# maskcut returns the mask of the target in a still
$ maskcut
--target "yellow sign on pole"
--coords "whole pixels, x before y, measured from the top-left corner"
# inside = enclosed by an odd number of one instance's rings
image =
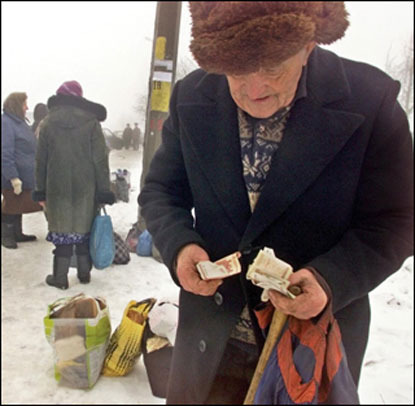
[[[172,72],[167,72],[163,70],[155,70],[153,74],[152,83],[153,85],[151,97],[151,110],[163,112],[168,112],[171,89],[172,77]],[[165,60],[166,37],[161,36],[156,39],[155,51],[156,69],[162,67],[172,70],[172,61],[166,61]],[[170,62],[171,66],[170,68],[169,62]]]

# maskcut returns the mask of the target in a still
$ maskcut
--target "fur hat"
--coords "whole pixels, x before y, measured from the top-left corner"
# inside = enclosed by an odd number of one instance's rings
[[[349,24],[347,18],[348,14],[344,6],[344,2],[328,1],[270,1],[266,2],[256,1],[240,1],[224,2],[220,1],[204,2],[189,2],[192,21],[192,40],[189,48],[201,68],[209,72],[229,74],[243,74],[257,71],[262,67],[273,67],[296,54],[310,41],[314,41],[319,44],[330,44],[343,36]]]
[[[57,89],[56,94],[70,95],[80,97],[84,96],[83,95],[82,87],[81,86],[77,81],[73,80],[74,81],[67,81],[65,82]]]

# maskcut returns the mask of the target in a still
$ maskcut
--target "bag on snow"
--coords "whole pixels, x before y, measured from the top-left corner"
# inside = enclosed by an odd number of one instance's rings
[[[109,313],[106,302],[103,298],[87,296],[82,293],[73,297],[60,298],[48,306],[47,313],[44,319],[44,329],[47,340],[54,350],[54,360],[55,378],[61,385],[76,388],[91,388],[96,382],[100,375],[111,333],[111,327]]]
[[[149,298],[139,302],[133,300],[129,302],[125,310],[120,324],[112,335],[106,353],[102,374],[106,376],[123,376],[129,373],[133,368],[137,359],[141,354],[141,348],[144,329],[147,323],[148,313],[156,302],[155,298]]]
[[[130,260],[130,254],[128,245],[124,241],[121,237],[120,235],[115,232],[114,232],[115,254],[113,262],[115,264],[128,264]]]
[[[153,395],[162,398],[167,398],[167,387],[177,327],[178,319],[178,304],[167,301],[162,301],[152,308],[149,314],[149,319],[144,331],[143,338],[143,359],[151,389]]]
[[[331,302],[317,319],[301,320],[289,316],[270,356],[255,394],[253,404],[283,404],[287,405],[300,404],[359,404],[357,389],[347,364],[346,356],[341,339],[340,329],[332,313]]]
[[[96,269],[104,269],[112,264],[115,256],[115,246],[112,222],[110,216],[106,212],[105,207],[102,207],[104,214],[99,213],[95,218],[91,229],[89,245],[90,254],[93,264]]]
[[[136,249],[137,255],[142,256],[152,256],[152,239],[151,235],[146,228],[140,235],[138,239],[138,243]]]
[[[136,249],[138,242],[140,231],[138,230],[137,223],[134,223],[128,233],[126,238],[126,242],[129,248],[129,251],[132,252],[136,253]]]

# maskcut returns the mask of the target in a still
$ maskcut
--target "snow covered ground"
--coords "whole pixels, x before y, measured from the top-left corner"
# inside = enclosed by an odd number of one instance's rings
[[[141,300],[148,297],[177,299],[178,289],[171,280],[166,267],[151,258],[144,258],[131,253],[131,261],[126,265],[114,265],[102,271],[93,270],[91,283],[87,285],[78,284],[75,268],[71,268],[69,275],[69,288],[66,292],[46,285],[45,276],[52,271],[52,245],[45,240],[47,228],[43,213],[34,213],[23,216],[24,232],[36,234],[38,238],[37,242],[20,243],[17,250],[2,249],[2,404],[165,404],[164,399],[152,396],[143,362],[141,357],[132,372],[128,376],[118,378],[101,376],[95,386],[89,390],[79,390],[59,386],[54,378],[52,349],[46,340],[43,328],[43,318],[48,304],[60,297],[76,295],[81,292],[106,298],[109,308],[113,332],[120,322],[124,309],[130,300]],[[360,384],[360,397],[363,404],[414,404],[413,387],[413,256],[405,262],[401,269],[371,293],[372,311],[371,333]],[[107,208],[107,212],[111,215],[115,231],[124,238],[137,218],[137,203],[142,157],[141,151],[113,150],[110,154],[110,167],[112,172],[119,168],[131,171],[132,188],[129,203],[119,202]]]

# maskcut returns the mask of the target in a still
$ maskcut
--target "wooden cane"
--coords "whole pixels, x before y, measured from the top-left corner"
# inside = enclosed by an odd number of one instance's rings
[[[286,315],[274,309],[273,317],[271,322],[266,340],[259,359],[247,393],[243,404],[249,405],[253,403],[256,391],[272,351],[286,321],[287,317]],[[297,286],[293,286],[288,289],[296,296],[301,293],[301,288]]]

